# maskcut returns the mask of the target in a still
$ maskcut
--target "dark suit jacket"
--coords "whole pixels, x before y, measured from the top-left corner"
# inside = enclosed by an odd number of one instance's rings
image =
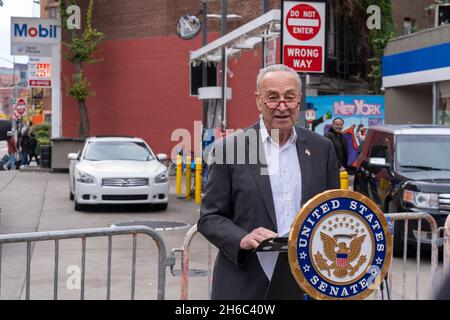
[[[259,122],[252,126],[242,131],[215,142],[213,156],[216,162],[209,165],[208,169],[209,176],[201,206],[201,214],[198,224],[198,231],[209,241],[217,247],[219,251],[214,268],[211,299],[264,299],[269,283],[256,255],[253,251],[240,249],[240,241],[247,234],[260,226],[277,232],[276,216],[269,176],[261,174],[261,169],[266,168],[266,164],[263,147],[260,141]],[[296,127],[297,137],[296,144],[302,179],[302,205],[314,196],[326,190],[339,188],[339,175],[334,147],[330,141],[317,134],[306,129]],[[243,146],[239,142],[245,141],[245,157],[236,150]],[[223,153],[229,162],[220,164],[222,153]],[[256,159],[252,156],[256,153],[260,156]],[[244,157],[245,164],[241,164]]]
[[[324,134],[324,137],[327,138],[332,141],[333,145],[334,145],[337,157],[338,165],[339,167],[343,166],[345,168],[349,167],[348,166],[347,161],[348,163],[348,150],[347,141],[344,135],[345,134],[339,134],[334,131],[331,127],[330,130]]]

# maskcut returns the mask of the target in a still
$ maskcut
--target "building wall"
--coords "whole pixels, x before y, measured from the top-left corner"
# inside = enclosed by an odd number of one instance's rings
[[[437,3],[433,0],[392,0],[392,12],[396,29],[396,35],[399,36],[404,35],[403,21],[405,17],[412,18],[416,20],[417,29],[421,30],[433,27],[435,15],[434,10],[424,10],[429,6]]]
[[[189,71],[188,58],[190,50],[195,50],[201,47],[201,34],[192,40],[184,41],[178,38],[175,33],[178,19],[185,14],[200,15],[200,1],[152,0],[95,0],[93,26],[105,33],[105,40],[98,55],[104,58],[102,63],[86,66],[86,73],[92,89],[97,95],[88,98],[87,102],[90,121],[91,135],[106,134],[123,134],[140,136],[146,139],[157,152],[169,153],[176,142],[170,141],[171,133],[178,128],[185,128],[192,131],[194,120],[201,121],[201,102],[197,99],[189,96]],[[227,107],[228,128],[240,128],[248,126],[256,120],[258,114],[254,97],[256,76],[261,64],[261,49],[244,53],[236,59],[231,59],[228,64],[234,76],[228,79],[228,85],[233,91],[232,98]],[[62,122],[63,136],[77,136],[79,117],[76,102],[65,94],[65,78],[71,78],[74,71],[74,67],[65,61],[62,68],[63,84]],[[242,19],[228,22],[228,32],[262,15],[262,0],[228,0],[228,12],[241,15]],[[209,42],[218,37],[220,30],[220,20],[208,19]],[[208,13],[221,14],[221,0],[208,2]],[[270,9],[280,8],[280,0],[270,0]],[[80,0],[83,16],[89,0]],[[67,34],[63,34],[63,40],[67,42]]]
[[[177,23],[180,17],[186,14],[192,14],[200,17],[201,1],[150,0],[96,0],[94,6],[95,19],[93,25],[103,31],[107,31],[106,36],[108,40],[126,39],[133,38],[143,38],[155,36],[175,35]],[[262,14],[262,9],[263,0],[228,0],[228,14],[238,14],[243,18],[233,21],[229,21],[227,27],[229,31],[242,25]],[[208,7],[207,12],[213,14],[221,14],[221,5],[222,1],[218,0],[206,3]],[[220,19],[209,18],[208,21],[208,30],[214,32],[220,32]],[[280,8],[280,2],[276,0],[270,0],[270,9]],[[80,0],[80,7],[85,8],[89,0]]]
[[[417,76],[415,72],[402,73],[390,75],[396,77],[403,77],[401,83],[411,83],[411,80],[421,84],[415,85],[401,86],[386,88],[385,97],[385,103],[386,123],[394,124],[403,123],[433,123],[433,97],[432,82],[447,76],[448,73],[437,69],[426,69],[433,74]],[[400,61],[404,56],[395,56],[398,54],[412,51],[424,48],[436,47],[443,44],[450,43],[450,25],[424,30],[414,34],[393,39],[389,41],[384,51],[385,57],[390,56],[395,57]],[[416,65],[421,65],[429,61],[421,60],[417,60]],[[385,71],[389,68],[389,64],[385,64]],[[390,65],[396,65],[391,62]],[[446,79],[450,79],[449,75]],[[445,66],[440,66],[444,69]],[[385,76],[386,79],[390,78]]]
[[[85,70],[95,96],[87,98],[91,135],[112,134],[134,135],[146,139],[155,151],[169,154],[178,141],[171,141],[171,136],[175,129],[188,129],[194,139],[194,121],[202,121],[202,102],[195,97],[189,97],[189,51],[201,48],[201,34],[192,40],[184,41],[175,35],[178,18],[188,13],[198,15],[200,11],[200,1],[134,0],[95,0],[93,25],[105,34],[105,40],[97,54],[103,58],[103,62],[87,66]],[[227,107],[228,128],[242,128],[252,124],[257,120],[258,115],[254,95],[256,78],[261,62],[261,50],[245,52],[238,59],[229,59],[228,66],[234,76],[228,78],[228,86],[233,89],[232,98]],[[62,115],[62,135],[66,137],[78,136],[79,113],[76,101],[66,95],[65,78],[71,78],[74,71],[73,65],[63,60],[62,73],[63,80]],[[235,13],[241,15],[243,19],[228,22],[228,31],[240,26],[262,14],[262,0],[237,1],[228,0],[228,14]],[[208,19],[208,43],[220,36],[220,20]],[[208,2],[208,13],[220,14],[221,1]],[[86,9],[87,0],[81,0],[82,12]],[[279,1],[271,1],[271,8],[279,6]],[[67,33],[62,36],[67,40]]]
[[[189,97],[189,69],[188,58],[189,50],[193,50],[201,47],[201,39],[186,41],[181,40],[176,36],[167,36],[136,39],[106,41],[101,48],[101,56],[105,59],[100,63],[86,67],[86,75],[96,95],[87,99],[91,131],[90,135],[111,134],[133,135],[143,137],[156,152],[170,153],[177,142],[170,141],[173,131],[180,128],[188,129],[193,134],[193,121],[202,121],[201,102],[195,97]],[[245,53],[238,60],[229,60],[229,67],[234,76],[228,80],[228,84],[233,90],[233,98],[228,105],[228,128],[244,128],[257,120],[258,112],[256,108],[254,96],[256,77],[261,61],[259,50],[256,57],[254,52]],[[63,80],[63,101],[62,105],[63,137],[77,137],[79,117],[76,101],[65,95],[65,83]],[[75,70],[66,60],[63,64],[63,73],[66,78]]]
[[[59,11],[59,1],[61,0],[41,0],[39,1],[40,5],[40,17],[43,18],[55,18],[60,16]],[[56,13],[56,17],[51,15],[55,15]]]
[[[388,42],[384,51],[384,55],[390,55],[418,49],[433,46],[450,42],[450,25],[445,25],[439,27],[426,30],[410,35],[400,37],[393,39]]]
[[[386,89],[385,96],[385,124],[432,124],[432,116],[433,94],[432,85],[417,85],[413,86],[408,86]]]
[[[12,68],[8,68],[0,67],[0,87],[9,87],[14,85],[14,82],[20,82],[20,77],[19,72],[16,71],[15,77],[15,81],[14,81],[13,76],[13,70]]]

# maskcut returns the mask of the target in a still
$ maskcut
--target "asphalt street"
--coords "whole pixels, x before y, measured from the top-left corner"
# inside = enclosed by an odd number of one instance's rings
[[[74,212],[73,202],[69,200],[68,174],[13,171],[1,171],[0,176],[0,207],[1,213],[0,234],[105,227],[124,222],[153,220],[183,222],[190,227],[196,223],[199,215],[199,206],[192,201],[176,199],[172,186],[168,211],[155,211],[145,207],[128,206],[92,208],[85,212]],[[3,245],[2,266],[1,299],[19,299],[25,297],[26,244],[21,244]],[[107,253],[107,237],[87,239],[85,299],[104,299],[106,295]],[[54,241],[39,242],[33,246],[31,270],[31,287],[30,294],[32,299],[51,299],[53,295]],[[136,299],[156,299],[156,274],[157,248],[152,239],[146,236],[138,236],[136,271]],[[111,299],[129,299],[131,292],[131,268],[132,236],[113,237]],[[59,265],[58,294],[60,299],[78,299],[80,294],[75,277],[81,266],[81,240],[62,240],[60,244],[59,254],[60,260]],[[199,233],[192,242],[192,259],[191,268],[207,270],[207,243]],[[166,246],[167,254],[174,248],[181,247],[188,228],[160,232]],[[189,298],[206,299],[208,295],[207,277],[193,278]],[[167,268],[166,287],[166,299],[179,299],[181,291],[180,286],[180,277],[173,277]],[[180,258],[178,257],[176,268],[180,269]],[[213,248],[212,255],[216,254]]]
[[[68,174],[62,173],[19,171],[0,171],[0,234],[102,227],[106,227],[119,223],[134,221],[165,221],[182,222],[190,226],[196,224],[199,214],[199,206],[192,201],[176,199],[173,176],[171,182],[169,206],[167,211],[155,211],[145,207],[127,206],[91,208],[85,212],[76,212],[73,208],[73,202],[69,200]],[[0,299],[25,299],[26,244],[5,244],[2,248],[1,283]],[[75,240],[61,240],[59,244],[58,299],[78,299],[80,295],[81,239]],[[107,263],[107,237],[86,239],[86,266],[85,299],[106,299]],[[34,243],[32,247],[30,298],[35,299],[53,299],[54,261],[54,241]],[[131,290],[132,236],[127,236],[113,237],[111,299],[130,299]],[[156,299],[156,274],[157,248],[152,239],[145,236],[138,236],[136,268],[136,299]],[[402,272],[402,259],[394,259],[392,271],[393,298],[400,299],[405,288],[405,299],[414,299],[416,290],[416,259],[412,257],[407,259],[405,279]],[[208,270],[208,260],[213,262],[216,252],[214,246],[209,256],[207,242],[201,235],[197,235],[192,242],[190,253],[190,268],[202,271]],[[420,266],[419,298],[424,299],[431,296],[430,260],[425,253]],[[189,299],[208,299],[208,277],[198,275],[189,279]],[[167,254],[174,248],[178,248],[182,246],[188,228],[160,232],[165,243]],[[181,294],[180,277],[172,275],[167,268],[166,281],[166,299],[179,299]],[[177,257],[176,270],[180,267],[180,257]]]

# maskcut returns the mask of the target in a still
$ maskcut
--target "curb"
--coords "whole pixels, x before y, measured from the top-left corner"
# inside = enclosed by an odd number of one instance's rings
[[[32,167],[26,167],[18,169],[20,170],[18,171],[22,172],[43,172],[47,173],[52,172],[52,169],[50,168]]]

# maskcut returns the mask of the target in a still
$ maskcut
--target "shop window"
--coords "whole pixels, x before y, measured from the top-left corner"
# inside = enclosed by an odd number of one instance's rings
[[[437,116],[438,116],[437,122],[438,124],[449,125],[450,123],[450,81],[445,81],[440,83],[439,84],[439,93],[438,112]]]
[[[50,7],[49,9],[48,7],[49,17],[50,18],[58,18],[58,8],[56,7]]]

